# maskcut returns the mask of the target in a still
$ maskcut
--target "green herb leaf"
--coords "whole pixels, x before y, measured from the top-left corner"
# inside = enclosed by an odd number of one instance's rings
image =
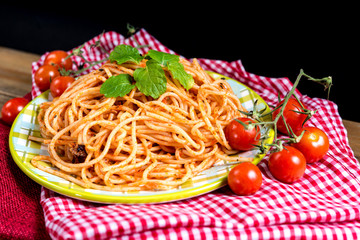
[[[145,68],[137,68],[134,72],[133,77],[136,82],[133,86],[131,76],[124,76],[127,74],[121,74],[122,76],[109,78],[102,86],[100,92],[104,94],[107,97],[121,97],[127,94],[136,86],[139,90],[141,92],[147,96],[150,96],[156,99],[166,91],[167,80],[163,68],[165,68],[169,71],[173,78],[177,80],[184,88],[188,90],[193,86],[194,82],[192,75],[186,72],[183,65],[179,62],[181,58],[177,55],[153,50],[149,50],[145,57],[148,59]],[[145,58],[139,53],[138,49],[128,45],[123,44],[115,47],[113,51],[110,54],[109,59],[111,62],[116,61],[118,65],[127,62],[132,62],[138,64]]]
[[[122,97],[129,93],[129,92],[136,86],[132,84],[132,78],[130,75],[126,74],[121,74],[117,75],[114,75],[108,78],[102,85],[100,89],[100,93],[105,95],[105,97]]]
[[[155,60],[161,64],[162,65],[166,67],[167,66],[169,62],[179,62],[179,56],[177,55],[171,54],[150,49],[146,55],[146,57],[149,57]]]
[[[147,96],[150,96],[156,99],[160,97],[160,95],[166,92],[166,88],[167,82],[164,71],[161,65],[156,61],[152,59],[151,59],[147,61],[146,66],[145,68],[138,68],[135,70],[133,75],[136,82],[136,86],[139,90],[141,92]]]
[[[109,56],[109,59],[111,62],[116,61],[118,65],[126,62],[133,62],[137,64],[139,64],[142,60],[143,58],[137,49],[129,45],[122,44],[117,46],[116,46]]]
[[[178,55],[171,54],[154,50],[149,50],[146,56],[146,57],[150,57],[150,58],[155,60],[168,69],[172,75],[174,79],[178,80],[183,87],[188,90],[193,87],[194,81],[192,75],[188,74],[185,70],[183,65],[179,62],[180,59]]]
[[[194,83],[194,80],[191,74],[189,74],[185,71],[184,67],[181,63],[177,62],[169,62],[168,66],[167,67],[168,69],[171,73],[174,79],[178,80],[181,85],[187,90],[191,89]]]

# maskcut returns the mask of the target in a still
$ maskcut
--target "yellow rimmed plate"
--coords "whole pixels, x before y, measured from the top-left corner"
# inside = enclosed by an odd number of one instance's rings
[[[37,121],[37,116],[40,104],[49,100],[49,91],[46,91],[30,102],[20,113],[15,120],[11,128],[9,138],[9,145],[12,156],[15,162],[26,175],[39,184],[53,191],[72,198],[101,203],[143,204],[148,203],[161,203],[181,200],[197,196],[213,191],[222,187],[227,184],[227,176],[232,166],[215,166],[194,177],[175,189],[159,191],[119,192],[104,191],[84,188],[59,177],[53,175],[42,171],[32,166],[30,162],[33,157],[37,155],[49,155],[46,146],[42,144],[28,140],[29,135],[40,137],[39,125]],[[249,111],[254,110],[254,106],[260,109],[266,107],[268,112],[270,109],[263,99],[251,89],[243,84],[230,78],[213,72],[208,73],[215,79],[222,79],[229,82],[230,86],[245,108]],[[242,153],[241,156],[254,157],[253,163],[257,164],[262,160],[266,153],[261,153],[256,149]],[[261,130],[267,132],[268,138],[264,141],[267,143],[272,143],[274,136],[274,130],[269,127]],[[257,105],[254,104],[257,99]]]

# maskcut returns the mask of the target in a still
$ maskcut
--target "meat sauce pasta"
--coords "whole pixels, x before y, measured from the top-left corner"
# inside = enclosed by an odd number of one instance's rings
[[[123,97],[105,97],[100,91],[102,84],[110,77],[125,73],[132,76],[137,68],[143,66],[147,60],[143,59],[140,64],[128,63],[119,64],[109,61],[105,62],[100,68],[80,77],[59,97],[41,104],[38,116],[41,138],[31,137],[31,139],[47,145],[49,156],[43,155],[36,156],[30,161],[33,166],[86,188],[110,191],[136,191],[143,190],[152,191],[176,188],[188,180],[220,161],[250,161],[254,159],[233,155],[238,152],[230,147],[224,135],[224,128],[230,121],[243,115],[239,110],[246,111],[239,100],[232,91],[230,86],[225,80],[215,80],[201,67],[196,59],[190,61],[180,57],[180,62],[184,67],[185,71],[193,77],[194,83],[191,89],[187,90],[179,84],[164,67],[167,82],[166,92],[156,99],[145,95],[135,87]],[[49,162],[54,167],[49,167],[41,162]]]

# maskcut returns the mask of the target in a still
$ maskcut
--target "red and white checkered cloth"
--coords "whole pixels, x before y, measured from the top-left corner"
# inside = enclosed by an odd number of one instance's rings
[[[327,100],[309,97],[297,92],[301,100],[311,109],[317,109],[317,113],[309,120],[308,125],[314,125],[324,130],[330,138],[330,148],[328,154],[318,162],[307,166],[304,178],[293,184],[284,184],[274,180],[267,167],[268,155],[258,164],[263,174],[263,184],[260,190],[252,196],[236,196],[226,187],[204,195],[181,201],[161,204],[127,205],[120,204],[108,205],[98,204],[72,199],[42,188],[41,202],[44,212],[46,228],[53,239],[218,239],[323,239],[360,239],[360,166],[349,146],[346,130],[339,115],[336,104]],[[201,65],[207,70],[214,71],[240,81],[254,90],[267,102],[272,105],[276,105],[278,92],[284,95],[291,89],[292,83],[286,78],[270,78],[247,73],[240,60],[229,62],[220,60],[198,59]],[[103,47],[109,50],[121,43],[135,44],[132,38],[126,38],[115,32],[106,32],[100,40]],[[140,44],[149,44],[152,49],[174,53],[142,28],[134,36]],[[94,49],[90,51],[86,47],[99,39],[100,35],[86,43],[84,55],[93,61],[104,57]],[[42,63],[46,53],[37,62],[33,64],[33,73]],[[31,96],[35,97],[40,93],[34,84]],[[80,60],[74,57],[75,62]]]

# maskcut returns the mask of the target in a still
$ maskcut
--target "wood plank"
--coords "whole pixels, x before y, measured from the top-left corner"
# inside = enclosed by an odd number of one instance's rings
[[[31,66],[32,62],[38,61],[40,57],[39,55],[16,50],[3,47],[0,46],[0,109],[5,102],[12,98],[17,97],[21,97],[25,95],[31,91]]]
[[[6,69],[15,72],[20,73],[27,74],[31,73],[31,66],[32,62],[38,61],[40,57],[40,55],[25,52],[0,46],[0,68]]]
[[[9,100],[15,97],[22,97],[24,96],[31,91],[31,81],[30,84],[20,84],[16,81],[12,81],[10,78],[4,79],[0,71],[0,80],[1,82],[0,87],[1,85],[0,92],[0,105],[1,107]]]
[[[351,121],[347,120],[343,120],[343,123],[348,133],[349,144],[351,147],[358,161],[360,161],[360,123],[358,122]]]

